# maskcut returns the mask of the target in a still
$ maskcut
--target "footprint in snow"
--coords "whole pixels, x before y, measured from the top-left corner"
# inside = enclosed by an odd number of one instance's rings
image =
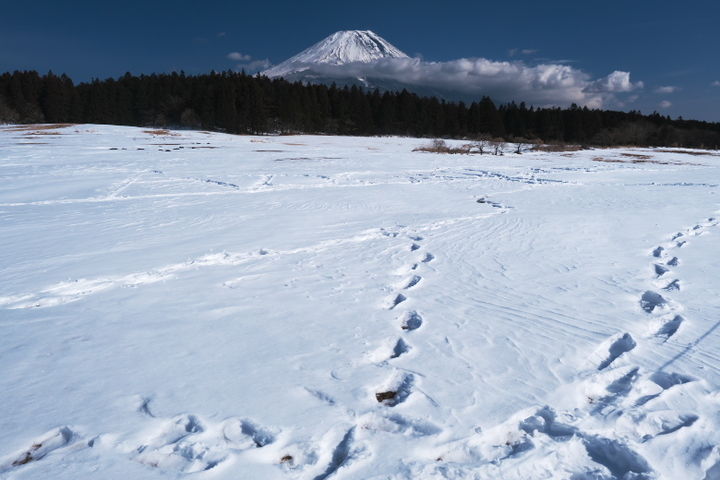
[[[404,281],[401,285],[401,289],[405,289],[403,290],[409,289],[415,286],[421,281],[422,277],[421,277],[417,275],[412,275]]]
[[[231,418],[225,421],[223,432],[224,439],[234,444],[238,448],[262,448],[275,442],[275,435],[271,430],[260,427],[250,420],[246,419]]]
[[[362,454],[364,447],[355,447],[356,427],[352,426],[345,434],[338,444],[333,450],[331,456],[330,461],[325,471],[313,478],[313,480],[324,480],[332,476],[343,467],[348,465]]]
[[[658,264],[654,264],[654,269],[656,277],[657,278],[661,277],[663,275],[669,271],[670,270],[666,267],[662,265]]]
[[[269,429],[261,428],[251,421],[246,419],[231,418],[218,425],[205,427],[195,416],[185,414],[165,421],[158,435],[138,447],[135,460],[145,465],[162,470],[186,473],[193,473],[212,469],[227,459],[230,455],[229,450],[244,450],[264,447],[275,441],[275,433]]]
[[[667,305],[667,300],[659,294],[655,292],[650,291],[646,291],[642,296],[640,300],[640,305],[643,310],[648,313],[653,313],[656,309],[660,309]]]
[[[407,300],[407,299],[408,298],[401,294],[397,294],[395,295],[390,297],[386,302],[386,309],[391,310],[401,303]]]
[[[653,418],[654,422],[659,425],[659,429],[655,436],[658,436],[671,434],[683,428],[692,426],[700,417],[694,414],[684,414],[678,415],[673,414],[669,415],[660,415],[659,418]],[[653,438],[653,435],[648,434],[643,437],[643,443]]]
[[[656,333],[655,336],[662,337],[666,337],[666,340],[673,336],[678,330],[684,319],[681,315],[676,315],[673,319],[663,324],[660,328]]]
[[[402,330],[412,331],[418,329],[423,324],[423,319],[421,315],[414,310],[410,310],[405,312],[400,319],[401,326]]]
[[[625,333],[611,344],[608,350],[609,356],[598,366],[598,370],[602,370],[606,368],[614,362],[618,357],[636,347],[636,343],[629,333]]]
[[[73,431],[66,426],[51,430],[34,441],[32,445],[15,454],[11,455],[9,459],[0,464],[0,473],[40,460],[51,452],[69,444],[75,435]]]
[[[649,379],[663,390],[658,393],[650,395],[645,395],[639,398],[636,402],[636,406],[641,406],[662,395],[663,393],[676,386],[686,384],[695,381],[695,379],[689,376],[676,373],[656,372]]]
[[[421,437],[435,435],[443,430],[432,423],[422,420],[416,420],[408,418],[396,413],[388,415],[381,412],[370,412],[359,419],[359,423],[364,430],[378,431],[415,437]]]
[[[583,393],[586,398],[591,409],[589,413],[593,415],[602,414],[608,406],[615,405],[630,394],[634,389],[635,384],[640,377],[638,366],[624,366],[603,371],[593,376],[585,385]]]
[[[661,246],[659,246],[653,250],[652,253],[653,257],[657,258],[661,258],[665,249]]]
[[[386,406],[393,407],[405,401],[411,393],[411,388],[414,382],[414,375],[410,374],[401,374],[393,377],[383,385],[376,389],[375,397],[378,403]]]
[[[401,337],[397,342],[393,349],[393,352],[389,359],[397,358],[404,354],[409,352],[411,348],[409,344],[407,344]]]

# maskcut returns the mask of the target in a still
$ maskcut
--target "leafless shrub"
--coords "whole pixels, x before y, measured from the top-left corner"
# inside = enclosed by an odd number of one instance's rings
[[[534,148],[535,141],[521,137],[513,137],[511,142],[514,146],[514,153],[521,154],[523,149]]]
[[[453,148],[447,145],[445,141],[441,139],[434,139],[431,144],[415,148],[413,151],[419,151],[435,153],[440,153],[457,154],[462,153],[469,154],[470,152],[471,146],[467,145],[460,147]]]

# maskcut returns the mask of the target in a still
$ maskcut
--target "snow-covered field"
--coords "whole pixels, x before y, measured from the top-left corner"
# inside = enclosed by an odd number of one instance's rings
[[[192,132],[154,132],[139,128],[81,125],[50,129],[0,128],[0,478],[15,479],[472,479],[720,479],[720,269],[720,156],[716,153],[631,149],[493,156],[432,154],[411,151],[427,140],[306,136],[252,137]]]

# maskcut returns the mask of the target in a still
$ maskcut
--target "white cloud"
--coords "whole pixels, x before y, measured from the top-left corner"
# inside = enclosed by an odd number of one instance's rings
[[[616,71],[607,76],[590,83],[586,89],[586,91],[590,93],[611,92],[629,92],[644,86],[643,82],[638,82],[634,84],[630,81],[630,72]]]
[[[720,81],[716,81],[712,83],[711,86],[718,87],[720,87]]]
[[[417,58],[388,58],[369,63],[356,62],[339,66],[333,65],[296,65],[296,70],[312,68],[312,74],[326,77],[339,78],[347,77],[389,80],[425,87],[456,91],[475,96],[488,96],[502,102],[513,100],[521,101],[538,106],[569,106],[572,102],[594,108],[617,104],[616,94],[629,92],[644,86],[642,82],[631,83],[629,72],[616,71],[601,79],[593,80],[587,73],[569,66],[551,63],[529,66],[521,62],[500,62],[482,58],[467,58],[445,62],[425,62]]]
[[[511,58],[512,57],[518,54],[518,53],[524,55],[530,55],[535,53],[539,50],[535,49],[521,49],[515,48],[513,49],[508,50],[508,54]]]
[[[273,64],[267,59],[262,60],[257,60],[249,63],[243,64],[238,64],[235,69],[239,71],[244,70],[248,72],[256,72],[270,68]],[[249,61],[249,55],[248,58]]]
[[[661,86],[654,90],[654,93],[661,94],[669,94],[681,90],[681,87],[673,86]]]
[[[670,101],[664,100],[666,101],[662,101],[658,106],[661,108],[668,108],[672,106],[672,104]]]
[[[227,33],[223,31],[224,32],[219,32],[217,35],[217,37],[223,37],[227,35]]]
[[[252,57],[250,55],[246,55],[242,54],[239,52],[233,52],[229,54],[226,57],[232,60],[241,61],[247,61],[251,60]]]

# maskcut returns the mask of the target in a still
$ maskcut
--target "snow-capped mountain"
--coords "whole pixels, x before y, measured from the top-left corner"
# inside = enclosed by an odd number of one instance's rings
[[[371,31],[350,30],[337,32],[291,58],[261,73],[271,78],[284,77],[312,70],[313,66],[324,65],[338,66],[356,62],[368,63],[385,58],[409,58],[408,56],[378,35]]]
[[[393,91],[399,92],[405,89],[421,96],[434,97],[457,101],[472,101],[477,99],[473,96],[450,90],[402,82],[387,73],[387,63],[378,69],[376,63],[381,62],[390,63],[394,61],[414,61],[410,57],[381,37],[369,30],[350,30],[337,32],[289,59],[260,73],[270,78],[282,78],[291,82],[299,81],[306,83],[345,86],[356,85],[368,90]]]

